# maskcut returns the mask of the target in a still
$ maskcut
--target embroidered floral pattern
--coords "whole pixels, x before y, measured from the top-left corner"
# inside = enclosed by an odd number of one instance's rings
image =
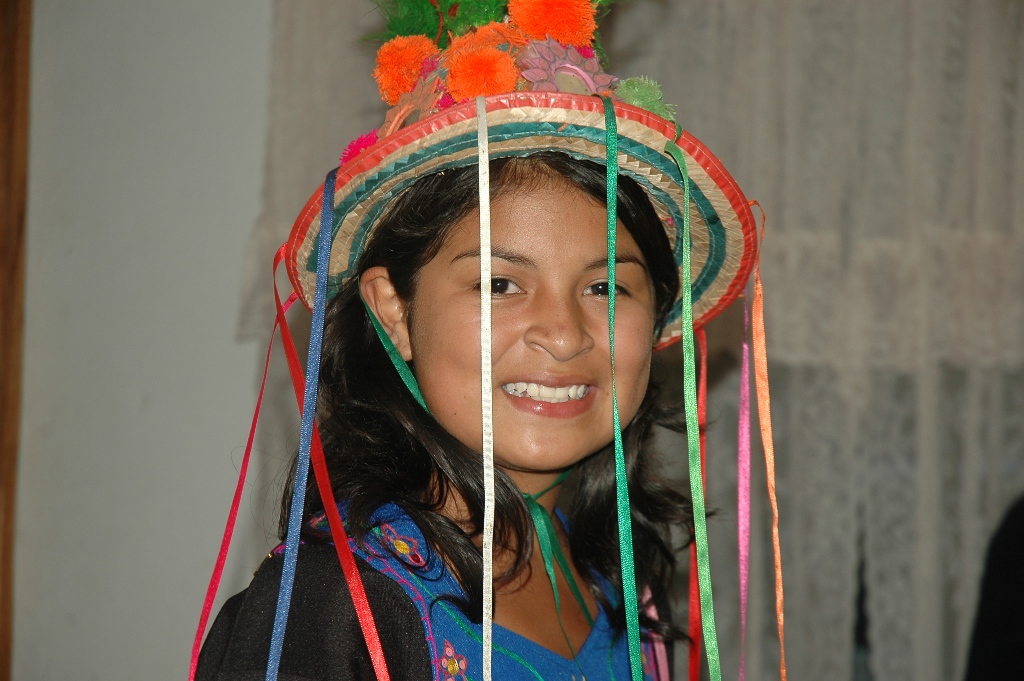
[[[399,534],[390,524],[382,524],[381,529],[384,540],[391,546],[400,559],[409,564],[415,567],[421,567],[425,566],[426,562],[419,551],[419,542],[415,538]]]
[[[467,661],[465,656],[457,654],[453,646],[449,641],[445,640],[444,645],[444,654],[439,662],[439,666],[444,674],[444,681],[466,681],[465,672],[467,668]]]

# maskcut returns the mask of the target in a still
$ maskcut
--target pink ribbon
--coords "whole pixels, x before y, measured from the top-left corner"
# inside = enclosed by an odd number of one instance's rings
[[[740,602],[740,630],[741,638],[739,672],[739,681],[745,681],[745,645],[748,604],[751,488],[750,476],[751,470],[750,399],[750,351],[748,339],[749,327],[749,300],[744,297],[744,328],[742,348],[739,402],[739,410],[737,474],[738,543]]]

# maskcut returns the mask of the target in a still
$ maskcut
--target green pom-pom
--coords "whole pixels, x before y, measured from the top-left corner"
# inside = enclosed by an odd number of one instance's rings
[[[438,34],[440,21],[437,10],[428,0],[373,0],[386,21],[386,31],[373,37],[386,41],[399,36],[425,35],[432,40],[436,39]]]
[[[493,22],[503,21],[507,13],[507,0],[439,0],[436,8],[430,0],[372,0],[386,20],[386,31],[368,37],[383,42],[398,36],[424,35],[438,42],[442,50],[448,45],[450,36],[463,35],[472,29]],[[445,19],[441,31],[441,16]]]
[[[465,34],[473,28],[480,27],[490,23],[503,21],[507,12],[507,0],[483,0],[467,1],[447,0],[442,6],[449,5],[445,10],[445,28],[456,36]]]
[[[637,106],[666,119],[674,122],[676,114],[675,107],[664,102],[660,85],[655,81],[645,76],[641,76],[621,80],[614,93],[627,103]]]

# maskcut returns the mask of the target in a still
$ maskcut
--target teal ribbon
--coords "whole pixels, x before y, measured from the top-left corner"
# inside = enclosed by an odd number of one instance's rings
[[[387,354],[406,387],[424,410],[429,411],[421,392],[414,374],[367,303],[363,300],[363,304],[367,314]]]
[[[711,681],[721,681],[720,659],[715,624],[708,547],[705,504],[702,481],[700,457],[700,439],[697,409],[696,371],[694,353],[692,295],[690,283],[690,185],[685,158],[681,149],[673,141],[666,144],[666,151],[676,162],[682,175],[684,191],[683,221],[681,238],[683,251],[681,271],[682,338],[684,361],[684,404],[688,445],[688,461],[697,555],[697,567],[701,609],[702,629]]]
[[[613,103],[609,98],[603,96],[606,128],[606,176],[608,303],[609,347],[611,367],[611,382],[616,481],[616,501],[619,537],[621,571],[632,681],[643,681],[643,674],[639,627],[638,603],[627,474],[615,378],[615,318],[616,284],[618,143],[617,124]]]
[[[523,497],[530,512],[536,532],[546,572],[553,590],[556,609],[561,625],[560,597],[555,572],[556,564],[564,576],[575,599],[590,625],[593,626],[594,622],[582,593],[574,577],[556,534],[550,515],[539,503],[539,499],[567,478],[569,471],[565,471],[550,485],[542,491],[532,495],[523,493]]]

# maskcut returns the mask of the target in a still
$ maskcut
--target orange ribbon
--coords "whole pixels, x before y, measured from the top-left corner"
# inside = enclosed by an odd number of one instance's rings
[[[779,518],[776,491],[775,461],[770,408],[770,400],[763,306],[763,289],[760,270],[760,242],[763,241],[765,230],[765,213],[758,201],[751,201],[750,206],[757,206],[761,213],[761,226],[758,253],[754,273],[754,292],[752,304],[752,331],[754,366],[759,420],[766,467],[767,486],[772,514],[772,540],[774,557],[776,613],[780,648],[780,677],[782,681],[787,679],[784,642],[784,599],[780,541],[779,536]]]

